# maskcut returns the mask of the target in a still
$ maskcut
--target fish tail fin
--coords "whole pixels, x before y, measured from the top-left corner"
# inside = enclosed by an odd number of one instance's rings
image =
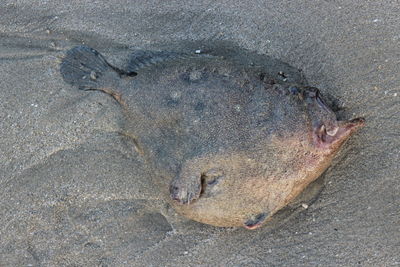
[[[136,72],[126,72],[115,67],[109,64],[99,52],[87,46],[76,46],[67,52],[60,65],[60,72],[65,82],[77,87],[82,90],[101,90],[105,88],[111,87],[113,80],[109,78],[115,76],[136,76]]]

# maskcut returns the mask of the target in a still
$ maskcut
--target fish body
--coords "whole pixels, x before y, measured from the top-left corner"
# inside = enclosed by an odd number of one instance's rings
[[[137,150],[158,179],[168,181],[169,201],[178,213],[196,221],[217,226],[243,226],[249,229],[257,228],[302,192],[306,186],[317,178],[326,170],[344,142],[365,123],[361,117],[348,121],[338,121],[335,114],[324,101],[319,90],[313,87],[277,80],[267,74],[268,70],[238,62],[224,57],[208,55],[187,55],[175,53],[143,51],[132,55],[130,72],[111,66],[97,51],[85,46],[79,46],[68,51],[61,65],[61,73],[65,81],[83,90],[99,90],[111,95],[121,106],[125,116],[124,129],[128,135],[133,137]]]

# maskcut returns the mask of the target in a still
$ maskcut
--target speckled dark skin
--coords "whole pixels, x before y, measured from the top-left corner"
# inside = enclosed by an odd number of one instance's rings
[[[179,213],[193,220],[217,226],[243,226],[249,229],[256,229],[271,216],[290,202],[310,183],[321,175],[346,139],[365,122],[362,118],[345,122],[337,121],[335,115],[322,99],[318,89],[284,82],[278,82],[264,74],[259,68],[241,65],[221,57],[204,55],[186,56],[161,54],[132,58],[145,63],[128,73],[111,66],[95,51],[86,47],[76,47],[68,52],[61,66],[61,73],[66,81],[83,89],[103,91],[113,96],[122,106],[126,117],[124,128],[127,134],[133,138],[137,150],[158,178],[170,181],[170,201]],[[160,63],[148,64],[153,56]]]

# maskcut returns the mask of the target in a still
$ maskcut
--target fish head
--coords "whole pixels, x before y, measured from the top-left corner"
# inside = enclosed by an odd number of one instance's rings
[[[243,226],[248,229],[256,229],[268,220],[272,215],[292,201],[297,196],[313,181],[319,177],[329,166],[334,156],[339,152],[342,145],[359,129],[364,126],[365,121],[362,117],[346,121],[337,120],[336,115],[324,101],[317,88],[305,87],[298,91],[299,97],[295,102],[291,97],[289,102],[282,102],[275,113],[271,112],[266,115],[271,114],[277,118],[273,120],[262,120],[262,116],[258,122],[265,122],[265,127],[247,128],[253,132],[246,141],[245,149],[237,149],[234,142],[211,153],[206,153],[198,157],[185,160],[178,175],[177,184],[172,183],[170,190],[174,205],[177,211],[188,218],[205,223],[218,226]],[[247,115],[251,118],[258,118],[261,109],[256,107]],[[263,134],[264,129],[273,129],[270,134]]]

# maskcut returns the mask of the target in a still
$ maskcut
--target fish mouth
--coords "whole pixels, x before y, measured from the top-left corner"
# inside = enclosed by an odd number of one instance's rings
[[[328,105],[327,105],[322,96],[319,89],[314,87],[305,87],[302,95],[306,103],[311,120],[312,128],[312,134],[314,145],[318,148],[325,149],[331,151],[338,148],[353,134],[359,129],[365,125],[365,119],[361,117],[346,121],[338,121],[336,115]]]
[[[335,149],[342,145],[345,141],[357,131],[361,128],[365,126],[365,119],[361,117],[346,121],[337,121],[337,126],[333,128],[327,129],[324,124],[314,130],[313,137],[314,144],[319,148],[324,149]]]

